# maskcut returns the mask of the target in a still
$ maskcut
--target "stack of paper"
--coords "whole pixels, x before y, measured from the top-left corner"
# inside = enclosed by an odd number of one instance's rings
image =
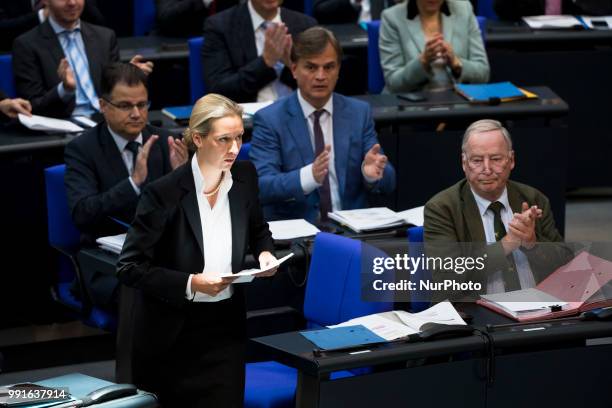
[[[388,208],[383,207],[336,211],[328,214],[330,218],[358,233],[368,231],[404,225],[406,221],[396,213]]]
[[[237,273],[231,274],[233,273],[221,275],[221,277],[238,277],[232,283],[248,283],[252,281],[255,275],[261,273],[270,271],[273,269],[279,267],[283,263],[294,255],[294,253],[290,253],[284,257],[277,260],[265,268],[261,269],[251,269],[243,270]]]
[[[581,28],[584,26],[579,19],[571,15],[541,15],[539,16],[527,16],[522,18],[525,23],[532,29],[558,29]]]
[[[403,219],[406,223],[417,226],[424,226],[424,206],[420,206],[422,207],[418,207],[402,211],[397,213],[398,216]]]
[[[593,29],[601,29],[605,30],[612,29],[612,16],[591,17],[589,16],[581,16],[582,20],[588,28]]]
[[[244,103],[239,104],[243,109],[243,117],[246,116],[254,116],[257,111],[266,107],[272,103],[272,101],[268,101],[264,102],[260,102]]]
[[[426,323],[437,323],[451,325],[466,325],[465,321],[461,318],[452,304],[447,301],[443,301],[421,312],[412,314],[405,311],[396,311],[374,314],[352,319],[346,322],[328,327],[331,328],[361,325],[365,327],[377,335],[389,341],[420,332],[422,326]]]
[[[484,295],[476,302],[499,313],[520,321],[534,321],[580,313],[600,307],[612,306],[612,262],[598,257],[583,251],[568,263],[560,267],[541,282],[534,288],[526,289],[498,294]],[[550,306],[561,306],[554,308]]]
[[[321,231],[316,227],[303,219],[293,219],[289,220],[273,221],[268,223],[272,236],[274,240],[287,240],[317,235],[316,234]]]
[[[22,114],[18,114],[19,121],[26,127],[33,130],[49,132],[50,133],[72,133],[85,131],[83,128],[69,121],[45,117],[43,116],[33,115],[29,117]]]
[[[113,236],[100,237],[96,241],[100,248],[118,254],[120,254],[124,243],[126,238],[126,233]]]

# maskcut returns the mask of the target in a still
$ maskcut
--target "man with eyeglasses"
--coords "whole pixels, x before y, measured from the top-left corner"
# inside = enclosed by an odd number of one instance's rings
[[[561,242],[562,238],[556,228],[548,199],[539,191],[527,185],[509,180],[510,174],[515,165],[515,154],[509,132],[497,121],[485,119],[472,123],[465,132],[462,143],[462,167],[466,177],[451,187],[439,193],[429,200],[425,207],[424,236],[428,248],[440,252],[442,247],[448,250],[447,254],[440,253],[436,255],[458,255],[452,252],[460,247],[442,246],[446,243],[476,243],[486,260],[486,270],[471,274],[443,273],[439,271],[438,280],[445,278],[464,282],[473,278],[480,281],[482,285],[481,293],[496,293],[533,287],[543,279],[556,261],[565,257],[564,247],[553,248],[552,252],[544,253],[547,248],[535,247],[539,242]]]
[[[94,244],[96,237],[119,234],[126,231],[124,224],[132,223],[139,196],[145,184],[161,177],[186,162],[188,155],[187,148],[181,139],[175,139],[163,130],[147,125],[149,101],[146,85],[146,75],[138,68],[131,64],[115,63],[106,67],[102,73],[100,107],[105,120],[69,143],[65,150],[66,173],[65,178],[68,205],[74,222],[82,233],[81,240],[83,245]]]
[[[187,161],[187,148],[180,139],[175,139],[162,130],[147,125],[149,103],[145,74],[131,64],[115,63],[106,67],[102,73],[100,107],[105,120],[68,144],[65,150],[67,199],[75,224],[90,242],[95,238],[115,232],[117,223],[109,219],[112,217],[126,223],[131,223],[143,183],[155,180]]]

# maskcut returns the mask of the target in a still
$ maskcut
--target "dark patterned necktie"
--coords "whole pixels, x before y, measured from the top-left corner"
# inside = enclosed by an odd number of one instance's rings
[[[506,292],[521,289],[520,284],[513,256],[514,255],[510,254],[507,256],[508,266],[503,272],[504,283]],[[496,241],[500,241],[505,237],[507,233],[501,217],[501,210],[506,207],[501,202],[497,201],[490,204],[488,208],[494,213],[494,229]]]
[[[324,178],[322,184],[319,188],[320,202],[320,217],[321,221],[328,221],[328,212],[332,211],[331,195],[329,181],[329,171]],[[320,124],[320,117],[326,110],[318,110],[312,113],[314,118],[313,130],[315,142],[315,157],[319,156],[324,151],[325,145],[323,134]]]
[[[128,142],[125,148],[127,150],[131,152],[133,157],[132,158],[132,173],[134,172],[136,164],[137,156],[139,152],[139,149],[140,145],[138,142],[134,141],[129,141],[131,142]]]

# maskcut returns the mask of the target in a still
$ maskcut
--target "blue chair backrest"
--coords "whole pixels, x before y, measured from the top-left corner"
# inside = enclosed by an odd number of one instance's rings
[[[409,245],[408,251],[411,258],[420,258],[424,253],[424,243],[423,232],[424,230],[422,226],[415,226],[417,227],[412,227],[407,230]],[[411,295],[415,300],[411,300],[411,308],[412,312],[419,312],[428,308],[431,303],[431,292],[417,290],[411,291]],[[419,267],[411,277],[411,281],[416,282],[417,288],[419,287],[419,282],[430,280],[431,274],[426,268]]]
[[[134,13],[133,30],[134,36],[143,36],[149,34],[153,30],[156,20],[156,5],[155,0],[134,0]]]
[[[252,143],[248,142],[242,144],[241,148],[237,157],[238,160],[250,160],[249,155],[251,144]]]
[[[392,310],[393,306],[391,299],[387,302],[366,302],[361,300],[362,276],[362,261],[366,266],[371,264],[370,257],[377,256],[386,256],[383,252],[370,246],[366,251],[362,251],[362,245],[369,245],[356,240],[327,233],[320,233],[316,236],[313,250],[313,254],[309,271],[304,303],[304,315],[309,323],[321,326],[336,324],[357,317],[380,312]],[[371,267],[368,276],[372,276]]]
[[[206,89],[203,76],[203,69],[201,56],[201,52],[204,42],[204,37],[196,37],[188,40],[189,50],[189,65],[190,89],[191,103],[193,104],[206,93]]]
[[[494,10],[493,5],[494,0],[478,0],[477,6],[477,10],[475,10],[475,13],[480,16],[483,16],[490,19],[498,20],[498,16],[496,14]]]
[[[309,16],[313,16],[313,10],[314,6],[313,4],[313,0],[304,0],[304,14],[308,15]]]
[[[367,50],[368,72],[368,92],[371,94],[378,94],[381,92],[385,85],[383,73],[380,61],[379,44],[380,20],[375,20],[367,23],[368,43]]]
[[[16,92],[13,73],[12,62],[12,54],[6,54],[4,55],[0,55],[0,89],[9,97],[13,98],[16,96]]]
[[[476,16],[477,21],[478,23],[482,38],[484,44],[486,41],[487,19],[487,17],[478,15],[480,16]]]
[[[67,202],[64,182],[65,164],[45,168],[45,177],[47,200],[48,230],[48,236],[50,244],[55,247],[62,248],[76,248],[79,244],[80,234],[73,222],[70,213]]]

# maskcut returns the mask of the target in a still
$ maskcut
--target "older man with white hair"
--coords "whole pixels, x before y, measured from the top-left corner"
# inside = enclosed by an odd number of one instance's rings
[[[466,178],[431,198],[425,207],[424,238],[431,249],[432,243],[461,243],[465,249],[465,243],[478,243],[482,254],[486,254],[487,268],[476,277],[482,282],[482,292],[495,293],[533,287],[545,277],[542,271],[550,269],[564,252],[545,253],[535,244],[543,242],[561,242],[562,238],[555,225],[549,201],[544,194],[530,186],[509,180],[511,172],[515,165],[515,155],[510,134],[498,121],[485,119],[471,124],[466,131],[462,143],[461,162]],[[452,272],[449,276],[463,280],[470,279]]]

